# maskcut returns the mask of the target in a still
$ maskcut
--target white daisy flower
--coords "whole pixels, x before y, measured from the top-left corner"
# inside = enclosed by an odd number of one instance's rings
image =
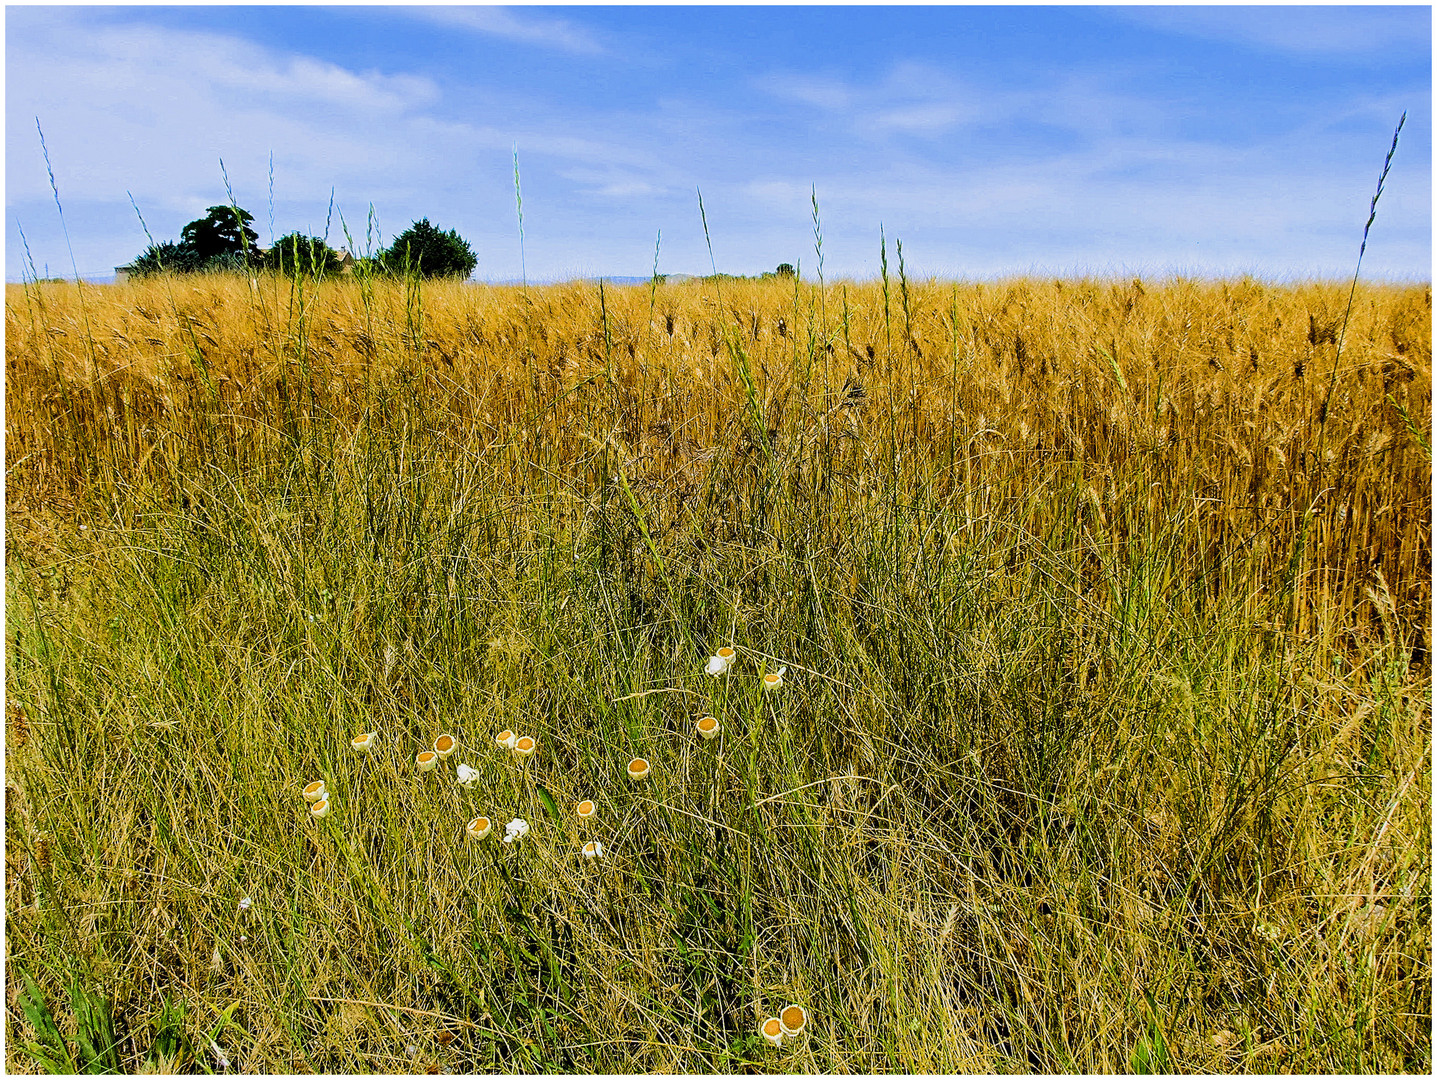
[[[784,1037],[781,1022],[778,1017],[770,1017],[763,1022],[762,1033],[765,1039],[775,1047],[781,1047]]]
[[[777,672],[764,675],[763,680],[763,688],[770,691],[782,687],[784,683],[783,676],[786,672],[787,668],[785,666],[780,668]]]
[[[325,780],[317,780],[307,785],[303,790],[303,796],[307,802],[313,804],[325,798],[326,792]]]
[[[462,763],[458,765],[456,772],[456,778],[458,785],[466,789],[471,789],[478,780],[480,775],[478,771],[465,764]]]
[[[357,752],[363,753],[369,751],[372,747],[376,737],[376,732],[370,732],[359,735],[352,739],[351,744],[351,748]]]
[[[709,658],[706,668],[706,675],[715,676],[726,673],[736,659],[736,653],[733,648],[726,646],[717,651],[714,655]]]
[[[421,771],[430,771],[436,768],[439,763],[439,757],[434,751],[424,751],[417,755],[416,764]]]
[[[440,734],[436,740],[433,748],[435,752],[441,759],[448,758],[457,748],[457,740],[452,736],[448,734]]]
[[[505,843],[512,843],[522,838],[529,830],[529,826],[527,822],[522,819],[517,818],[510,821],[505,827],[505,834],[503,839]]]
[[[332,806],[327,796],[311,805],[310,810],[311,815],[317,819],[321,819],[329,815]]]
[[[490,818],[479,816],[470,821],[466,827],[467,834],[472,838],[477,840],[484,839],[492,830],[493,824]]]
[[[582,849],[582,853],[587,859],[594,859],[600,857],[604,854],[604,850],[603,846],[599,841],[591,840],[584,845]]]
[[[720,728],[718,720],[712,716],[706,716],[699,719],[697,723],[697,730],[701,737],[709,741],[718,735]]]
[[[780,1025],[784,1034],[790,1038],[795,1037],[803,1032],[808,1021],[807,1011],[801,1005],[791,1004],[782,1010],[779,1015]]]

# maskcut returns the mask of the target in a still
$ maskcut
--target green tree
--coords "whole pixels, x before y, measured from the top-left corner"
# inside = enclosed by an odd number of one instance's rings
[[[780,263],[776,269],[775,274],[781,277],[792,277],[795,273],[795,269],[792,264],[784,263]]]
[[[206,217],[192,221],[182,229],[180,243],[192,248],[202,263],[217,256],[232,255],[251,261],[257,257],[257,234],[250,226],[254,216],[241,208],[223,205],[208,207]]]
[[[138,276],[163,272],[180,273],[195,272],[202,268],[202,261],[190,245],[169,241],[153,243],[131,263],[131,272]]]
[[[267,268],[295,275],[305,275],[315,277],[338,274],[341,266],[341,256],[320,238],[294,232],[279,239],[263,256],[263,265]]]
[[[385,268],[394,273],[415,273],[424,278],[451,277],[467,278],[477,266],[477,257],[468,243],[455,230],[441,231],[425,218],[415,222],[395,239],[383,256]]]

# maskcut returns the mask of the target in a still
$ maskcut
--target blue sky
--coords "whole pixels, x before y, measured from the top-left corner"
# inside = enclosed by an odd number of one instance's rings
[[[227,201],[219,161],[266,244],[271,236],[269,160],[273,154],[273,233],[324,231],[331,192],[361,250],[371,204],[384,241],[422,215],[470,240],[487,281],[521,276],[511,154],[517,144],[522,178],[525,263],[530,280],[649,273],[660,230],[659,271],[702,274],[710,267],[695,192],[701,189],[719,270],[754,274],[786,260],[816,271],[811,191],[820,203],[825,277],[871,278],[879,272],[879,230],[902,242],[909,275],[974,279],[1014,274],[1254,275],[1272,279],[1351,276],[1376,179],[1400,114],[1409,114],[1362,267],[1368,278],[1431,279],[1431,7],[249,7],[6,7],[6,276],[14,282],[25,272],[21,227],[40,273],[70,274],[70,261],[35,128],[40,118],[80,273],[100,276],[146,247],[130,194],[156,239],[172,239],[209,205]],[[344,243],[336,213],[329,236]]]

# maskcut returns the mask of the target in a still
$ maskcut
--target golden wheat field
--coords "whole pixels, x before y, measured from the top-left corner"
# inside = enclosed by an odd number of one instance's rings
[[[747,1072],[1399,1072],[1431,1069],[1431,293],[1429,285],[1020,279],[993,283],[710,280],[616,288],[191,276],[6,287],[7,1053],[8,1070]],[[418,759],[443,732],[459,747],[430,770]],[[531,757],[495,742],[504,731],[534,739]],[[517,840],[468,825],[524,820]],[[324,818],[300,794],[323,780]]]

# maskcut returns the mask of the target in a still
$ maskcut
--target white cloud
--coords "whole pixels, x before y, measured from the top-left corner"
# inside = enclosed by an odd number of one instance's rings
[[[1290,54],[1329,55],[1349,54],[1369,60],[1385,51],[1407,52],[1414,47],[1430,47],[1430,8],[1424,5],[1404,7],[1346,6],[1254,6],[1141,6],[1106,9],[1108,15],[1149,27],[1215,41],[1236,42]]]
[[[497,7],[446,6],[403,9],[410,15],[447,28],[462,29],[521,43],[581,55],[597,55],[606,51],[591,32],[564,19],[533,17],[527,14],[521,15],[512,9]]]
[[[905,106],[876,113],[873,122],[875,127],[917,134],[940,134],[964,123],[978,119],[979,113],[952,103],[932,102]]]
[[[276,149],[276,163],[307,188],[327,188],[339,177],[395,168],[403,158],[404,141],[375,138],[381,132],[413,133],[416,119],[440,98],[436,84],[422,77],[350,71],[309,57],[278,54],[233,37],[139,26],[105,27],[61,19],[22,45],[12,29],[8,57],[12,110],[22,96],[25,111],[41,118],[65,194],[107,200],[128,189],[148,199],[166,201],[215,184],[220,157],[247,179],[264,170],[270,150]],[[11,200],[45,194],[47,183],[43,170],[19,165],[36,160],[34,135],[11,126],[8,138],[8,186]]]
[[[777,97],[789,99],[827,110],[837,110],[849,108],[854,99],[853,91],[839,80],[791,74],[777,74],[758,79],[757,84]]]

